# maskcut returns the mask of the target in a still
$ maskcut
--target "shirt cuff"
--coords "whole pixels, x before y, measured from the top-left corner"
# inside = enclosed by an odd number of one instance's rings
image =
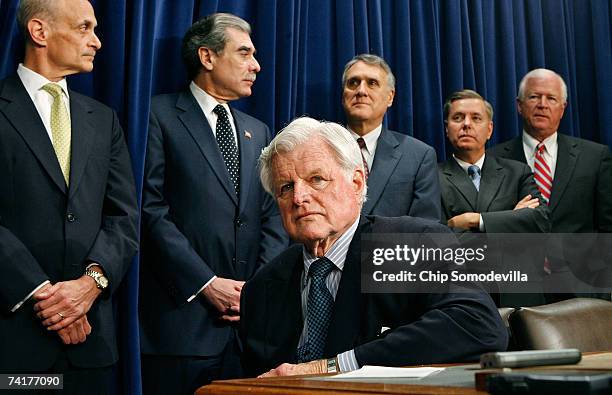
[[[203,285],[196,293],[192,295],[187,299],[187,303],[189,303],[199,294],[210,284],[217,278],[217,276],[213,276],[210,280]]]
[[[51,283],[48,279],[38,286],[31,292],[22,300],[14,306],[11,310],[11,312],[15,312],[17,310],[28,300],[39,290],[44,286]]]
[[[482,214],[479,214],[479,231],[484,232],[485,232],[485,228],[484,221],[483,222]]]
[[[355,356],[354,348],[350,350],[337,355],[338,361],[338,368],[341,373],[347,372],[359,369],[359,365]]]

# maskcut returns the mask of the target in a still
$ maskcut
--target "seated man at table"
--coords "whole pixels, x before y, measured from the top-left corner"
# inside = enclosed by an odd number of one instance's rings
[[[430,220],[410,217],[393,218],[360,216],[361,207],[366,197],[366,185],[360,151],[347,130],[337,124],[320,122],[309,118],[301,118],[292,122],[265,148],[260,157],[260,174],[263,186],[277,201],[285,229],[296,243],[261,269],[243,288],[241,300],[241,332],[244,348],[243,362],[246,374],[270,376],[320,373],[354,370],[365,364],[394,366],[474,360],[483,352],[502,350],[506,348],[507,334],[491,298],[485,292],[388,294],[360,293],[360,242],[362,233],[409,233],[413,234],[450,232],[446,227]]]

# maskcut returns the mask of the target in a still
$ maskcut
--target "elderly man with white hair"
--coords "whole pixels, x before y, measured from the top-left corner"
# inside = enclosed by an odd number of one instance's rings
[[[366,364],[394,366],[471,360],[483,352],[505,349],[507,341],[506,331],[489,296],[483,292],[434,294],[430,293],[362,293],[360,286],[360,243],[362,233],[444,233],[450,231],[444,226],[429,220],[409,217],[391,218],[359,215],[366,195],[366,185],[360,150],[348,131],[340,125],[300,117],[282,130],[263,151],[259,161],[262,184],[278,203],[284,227],[296,243],[264,267],[244,285],[241,301],[241,332],[244,348],[243,362],[246,374],[269,376],[350,371]]]

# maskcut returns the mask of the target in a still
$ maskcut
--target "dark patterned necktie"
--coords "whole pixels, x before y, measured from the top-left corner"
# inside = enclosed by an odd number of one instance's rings
[[[216,137],[217,143],[222,155],[229,174],[237,195],[239,195],[239,158],[238,151],[235,140],[227,113],[225,109],[222,105],[218,105],[214,108],[213,112],[218,116],[216,126]]]
[[[363,164],[365,173],[365,175],[366,181],[369,176],[369,168],[366,160],[362,150],[367,147],[366,146],[365,140],[361,137],[360,136],[357,140],[358,146],[359,144]]]
[[[317,260],[311,264],[308,275],[311,279],[308,297],[307,306],[308,340],[304,347],[298,350],[298,361],[305,362],[322,358],[325,347],[327,335],[333,307],[334,300],[329,290],[326,285],[326,278],[334,268],[334,264],[328,259],[324,257]]]

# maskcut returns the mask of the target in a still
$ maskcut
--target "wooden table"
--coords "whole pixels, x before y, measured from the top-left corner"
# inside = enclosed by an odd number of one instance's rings
[[[369,395],[382,394],[412,394],[425,395],[438,394],[467,395],[488,394],[473,388],[423,385],[403,384],[362,383],[342,381],[326,381],[307,379],[300,377],[281,377],[277,378],[252,379],[241,379],[221,381],[216,381],[209,385],[201,387],[195,394],[200,395],[207,395],[272,394],[282,395],[293,394],[318,394],[365,394]]]
[[[220,381],[199,388],[195,395],[233,395],[248,394],[253,395],[268,394],[283,395],[292,394],[305,395],[336,394],[334,395],[361,394],[373,395],[378,394],[404,394],[427,395],[435,394],[454,395],[482,395],[488,393],[473,387],[458,387],[435,385],[371,383],[350,381],[328,381],[312,379],[319,376],[294,376],[292,377],[276,377],[260,379],[251,378]],[[583,370],[608,372],[612,371],[612,352],[604,353],[584,353],[581,363],[572,365],[546,366],[517,369],[512,371],[529,371],[535,373],[553,369],[554,370],[579,371]],[[481,370],[476,372],[476,380],[482,388],[487,375],[500,370]],[[459,366],[462,364],[435,365],[438,366]]]

